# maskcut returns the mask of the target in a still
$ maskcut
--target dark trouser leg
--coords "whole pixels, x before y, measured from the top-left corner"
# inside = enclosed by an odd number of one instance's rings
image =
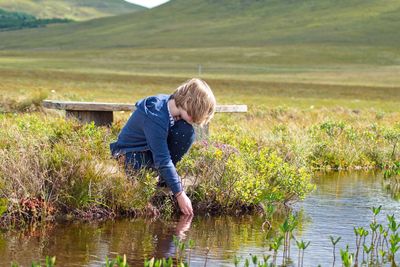
[[[169,132],[167,142],[168,142],[168,146],[173,164],[176,165],[188,151],[195,139],[195,133],[194,129],[192,125],[183,120],[180,120],[175,122],[174,126],[172,126]]]

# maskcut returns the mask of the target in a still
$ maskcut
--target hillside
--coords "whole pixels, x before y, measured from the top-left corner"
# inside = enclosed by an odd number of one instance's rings
[[[80,49],[134,47],[212,47],[235,46],[253,46],[297,44],[342,45],[397,47],[400,42],[398,31],[400,27],[400,0],[385,0],[384,4],[377,0],[352,0],[348,1],[318,0],[222,0],[218,1],[206,0],[174,0],[155,9],[143,11],[134,15],[130,14],[98,19],[70,25],[59,25],[46,28],[4,33],[0,33],[0,49],[32,49],[38,47],[52,49]]]
[[[63,18],[75,20],[87,20],[101,17],[110,16],[133,12],[141,10],[145,8],[128,3],[123,0],[86,0],[82,1],[76,0],[34,0],[36,1],[28,0],[0,0],[0,9],[4,9],[8,11],[17,12],[22,12],[27,13],[41,19],[52,18]]]
[[[0,31],[15,30],[26,28],[34,28],[43,27],[49,24],[60,23],[66,23],[71,21],[65,19],[61,19],[57,18],[53,19],[38,19],[31,15],[25,13],[19,12],[10,12],[0,9]]]

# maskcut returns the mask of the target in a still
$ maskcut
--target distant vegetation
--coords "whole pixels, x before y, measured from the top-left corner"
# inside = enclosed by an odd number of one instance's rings
[[[145,8],[129,3],[123,0],[87,0],[83,1],[77,0],[37,0],[33,1],[29,0],[14,0],[10,1],[0,1],[0,8],[12,12],[22,12],[30,14],[40,19],[59,18],[64,18],[79,21],[92,19],[101,17],[118,15],[120,14],[129,13],[141,10],[145,10]]]
[[[19,12],[10,12],[0,9],[0,31],[15,30],[26,28],[32,28],[43,27],[49,24],[60,23],[67,23],[72,20],[55,18],[51,19],[38,19],[31,15],[25,13]]]

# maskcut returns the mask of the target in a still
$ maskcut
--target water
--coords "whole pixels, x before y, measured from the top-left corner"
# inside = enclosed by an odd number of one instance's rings
[[[391,198],[389,193],[383,187],[381,178],[381,174],[361,172],[345,173],[347,172],[337,173],[321,176],[317,180],[317,190],[302,203],[295,205],[304,212],[305,220],[303,228],[295,235],[302,239],[312,241],[306,252],[305,261],[305,266],[316,266],[320,264],[323,266],[332,266],[333,259],[332,252],[332,246],[329,237],[331,235],[335,237],[341,236],[342,238],[338,244],[338,248],[345,248],[346,244],[349,244],[351,250],[355,250],[355,237],[353,228],[362,226],[369,229],[369,225],[372,218],[372,214],[371,207],[377,207],[382,205],[381,213],[377,216],[377,222],[387,225],[386,214],[395,214],[396,219],[400,219],[400,207],[399,203]],[[340,256],[338,251],[335,258],[340,261]]]
[[[242,217],[194,217],[193,219],[185,217],[172,221],[142,219],[109,221],[100,223],[88,223],[74,222],[66,224],[50,225],[46,227],[17,232],[8,232],[0,234],[0,266],[10,266],[10,262],[16,260],[23,266],[30,266],[32,260],[42,259],[47,255],[55,255],[57,259],[57,266],[102,266],[106,256],[113,257],[117,254],[126,254],[130,266],[143,266],[143,258],[174,256],[175,249],[172,239],[173,235],[195,240],[195,247],[191,253],[191,266],[203,266],[207,258],[207,266],[233,266],[233,255],[249,258],[250,253],[257,255],[271,254],[266,236],[262,229],[263,219],[257,216],[244,216]],[[302,218],[295,234],[296,238],[311,242],[304,256],[304,266],[332,266],[332,246],[329,239],[330,235],[343,237],[338,244],[338,248],[344,248],[347,243],[354,249],[354,240],[353,226],[368,226],[372,217],[371,206],[384,206],[377,222],[385,222],[385,214],[394,214],[400,219],[400,206],[383,188],[379,174],[362,172],[350,173],[336,173],[317,175],[317,190],[303,202],[295,205],[294,209]],[[293,245],[291,255],[295,266],[297,262],[297,252]],[[337,248],[337,267],[340,256]],[[273,236],[273,232],[267,236]],[[282,260],[278,257],[278,263]]]

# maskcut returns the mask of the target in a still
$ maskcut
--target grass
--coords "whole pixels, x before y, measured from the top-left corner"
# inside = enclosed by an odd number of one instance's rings
[[[199,177],[208,177],[210,173],[201,173],[202,164],[207,161],[215,180],[200,184],[194,192],[199,210],[205,203],[215,211],[238,207],[256,207],[269,198],[281,204],[304,197],[311,188],[301,187],[308,184],[310,169],[354,169],[383,167],[399,159],[398,143],[399,127],[397,119],[400,96],[396,68],[390,60],[385,61],[386,55],[396,55],[395,48],[381,51],[377,48],[368,48],[362,53],[346,54],[346,47],[318,51],[322,47],[304,45],[297,51],[294,46],[248,47],[169,49],[125,49],[62,51],[0,51],[0,91],[4,95],[1,106],[13,111],[18,111],[21,95],[47,95],[51,99],[132,103],[145,96],[160,93],[170,93],[187,78],[199,75],[211,85],[220,104],[248,104],[248,114],[223,115],[218,113],[211,125],[212,146],[202,154],[191,153],[186,163],[186,172]],[[19,136],[21,143],[40,143],[41,151],[30,145],[26,156],[20,153],[22,148],[14,144],[14,152],[6,152],[3,164],[7,180],[15,174],[23,176],[28,172],[15,163],[23,162],[32,169],[39,168],[36,176],[44,178],[18,196],[22,204],[9,209],[22,215],[27,205],[42,208],[43,199],[48,200],[47,183],[53,183],[53,172],[61,177],[50,202],[58,212],[67,212],[83,216],[146,212],[145,202],[133,198],[135,190],[144,190],[151,195],[150,186],[139,189],[129,186],[123,175],[116,178],[105,170],[96,168],[95,162],[108,162],[107,144],[114,138],[117,130],[111,134],[100,129],[93,138],[84,133],[92,129],[71,125],[58,117],[61,113],[52,113],[47,116],[37,115],[16,115],[28,125],[42,123],[46,126],[35,130],[11,132],[20,124],[12,113],[3,118],[4,129],[11,130],[3,136]],[[223,161],[212,153],[220,153],[218,145],[222,143],[231,145],[244,153]],[[277,185],[269,182],[275,170],[296,178],[292,185],[299,181],[303,185],[292,189],[282,175]],[[55,149],[50,141],[57,133],[56,124],[64,125],[62,142]],[[280,194],[270,194],[272,188],[256,187],[257,194],[250,195],[256,182],[255,177],[276,188]],[[130,114],[117,112],[115,129],[119,129]],[[174,212],[173,203],[169,202],[160,208],[166,215]],[[66,177],[83,180],[81,187],[70,186]],[[17,185],[9,182],[9,187],[3,194],[7,200]],[[53,166],[52,154],[69,160]],[[29,142],[33,136],[37,139],[36,130],[44,132],[44,139]],[[327,56],[306,61],[313,51]],[[44,169],[30,158],[52,163]],[[111,178],[120,181],[113,187],[108,186]],[[271,58],[271,64],[264,64],[260,57]],[[82,157],[75,156],[67,151],[81,151]],[[234,188],[230,187],[238,177],[242,180]],[[200,75],[196,59],[201,60],[202,68]],[[94,153],[90,145],[94,142],[98,145]],[[264,166],[262,162],[271,162],[277,166]],[[228,185],[224,190],[218,190],[221,183]],[[365,55],[375,55],[365,58],[365,64],[359,63]],[[118,188],[130,187],[122,194]],[[91,155],[102,155],[93,161]],[[89,185],[96,193],[89,194]],[[30,207],[25,213],[33,214]],[[228,170],[225,174],[220,174],[222,169]],[[289,52],[290,62],[284,52]],[[336,55],[344,55],[335,61]],[[82,148],[80,141],[88,145]],[[42,192],[39,196],[30,192]],[[246,56],[250,59],[242,62]]]
[[[102,127],[97,128],[93,124],[81,125],[77,122],[68,120],[51,113],[33,113],[23,114],[9,113],[0,115],[0,154],[0,206],[2,227],[11,227],[39,221],[53,220],[55,217],[68,215],[74,217],[90,219],[130,215],[154,216],[160,213],[169,216],[178,211],[175,199],[170,196],[157,194],[155,187],[157,181],[156,174],[150,171],[145,171],[135,174],[133,179],[127,179],[123,169],[119,167],[116,161],[110,158],[109,143],[116,138],[123,124],[120,120],[110,129]],[[313,189],[311,182],[311,174],[307,168],[296,168],[268,149],[257,151],[257,141],[250,137],[223,144],[211,142],[206,144],[198,143],[178,168],[182,177],[195,177],[191,187],[187,188],[187,193],[191,196],[196,212],[201,213],[226,214],[242,212],[263,211],[263,205],[282,204],[300,199]]]
[[[43,90],[52,98],[95,101],[133,102],[143,96],[160,92],[170,92],[180,83],[190,77],[200,76],[210,82],[220,103],[244,103],[250,105],[271,107],[284,106],[306,108],[334,107],[338,106],[354,109],[373,108],[380,111],[396,111],[400,97],[398,67],[400,60],[396,28],[400,5],[397,1],[391,0],[382,5],[375,1],[353,1],[339,4],[326,0],[321,1],[311,0],[296,2],[270,0],[256,1],[222,1],[212,2],[175,0],[157,8],[134,15],[125,15],[45,29],[1,33],[0,62],[1,91],[5,96]]]
[[[49,94],[49,98],[62,99],[112,102],[133,102],[147,95],[163,92],[167,93],[173,91],[175,87],[189,77],[200,76],[210,83],[220,103],[242,103],[250,105],[271,107],[284,106],[306,108],[334,107],[339,106],[355,109],[372,108],[385,111],[396,111],[400,98],[398,84],[400,80],[397,74],[398,68],[389,63],[381,65],[372,63],[377,59],[371,58],[369,63],[363,65],[350,63],[350,59],[341,63],[333,63],[330,58],[316,62],[306,62],[307,54],[319,47],[305,47],[298,52],[303,54],[304,58],[298,58],[296,62],[285,62],[284,58],[293,58],[295,54],[286,56],[285,51],[289,48],[238,48],[225,49],[123,49],[79,51],[37,52],[6,51],[0,52],[0,76],[2,80],[0,92],[11,96],[41,90]],[[264,65],[258,62],[258,58],[269,51],[275,51],[274,61]],[[244,63],[240,55],[253,55]],[[202,64],[202,73],[198,73],[198,64]],[[377,58],[384,58],[385,53],[383,51]]]
[[[217,114],[211,125],[211,142],[207,146],[198,143],[180,167],[181,173],[195,175],[200,181],[191,192],[195,207],[210,206],[215,210],[257,207],[261,204],[286,204],[304,197],[312,188],[310,181],[312,169],[339,169],[383,168],[399,161],[400,127],[398,123],[400,95],[398,74],[400,58],[397,33],[399,2],[387,1],[385,5],[372,1],[353,1],[345,4],[328,1],[272,1],[189,1],[177,0],[154,10],[133,16],[129,15],[43,29],[1,34],[0,77],[1,109],[8,114],[1,114],[0,211],[3,215],[3,225],[49,219],[65,214],[83,218],[112,217],[116,214],[145,214],[148,202],[154,194],[154,179],[145,173],[135,185],[117,170],[116,162],[110,161],[107,145],[116,135],[129,114],[118,112],[116,122],[111,130],[66,121],[56,112],[25,114],[18,113],[40,109],[38,102],[45,94],[51,99],[132,103],[147,95],[172,92],[180,83],[193,76],[204,78],[212,87],[220,104],[248,104],[248,114],[223,115]],[[174,202],[166,200],[159,208],[166,214],[174,213]],[[349,250],[342,250],[343,260],[352,261]],[[307,243],[299,240],[298,246],[304,251]],[[22,95],[38,95],[30,100]],[[231,147],[238,150],[238,154],[232,153]]]
[[[196,193],[198,203],[205,203],[215,211],[223,207],[235,208],[235,203],[246,207],[248,203],[259,205],[266,196],[283,203],[290,200],[294,190],[279,184],[281,195],[268,195],[269,188],[260,189],[254,200],[236,192],[251,192],[252,177],[258,177],[257,168],[266,169],[260,165],[256,167],[250,162],[257,162],[256,152],[263,148],[266,155],[265,159],[285,168],[305,169],[353,169],[383,167],[399,159],[398,143],[399,129],[397,118],[400,95],[397,85],[396,67],[383,60],[386,52],[379,53],[364,64],[349,62],[354,59],[361,59],[364,53],[332,62],[336,54],[344,54],[345,49],[337,49],[323,57],[306,62],[307,55],[316,47],[303,46],[296,58],[294,47],[281,47],[273,46],[269,48],[243,48],[237,47],[209,49],[121,49],[78,51],[4,51],[0,52],[0,76],[2,80],[0,90],[3,94],[2,107],[8,107],[9,111],[23,110],[15,103],[21,103],[21,95],[46,95],[51,99],[132,103],[145,96],[160,93],[170,93],[187,78],[199,75],[196,59],[203,59],[201,76],[211,85],[220,104],[247,104],[250,111],[246,114],[224,115],[218,113],[211,125],[212,140],[242,149],[251,148],[253,157],[219,161],[212,153],[218,153],[218,147],[200,154],[192,154],[186,163],[193,175],[201,177],[208,174],[197,172],[206,168],[198,167],[206,161],[216,175],[214,182],[202,184]],[[97,202],[126,213],[136,200],[131,199],[135,188],[125,194],[115,194],[119,197],[108,203],[107,196],[111,193],[104,189],[109,180],[106,172],[97,175],[88,151],[83,147],[83,158],[76,158],[60,150],[55,153],[61,157],[71,157],[70,163],[61,165],[64,171],[77,164],[95,172],[86,173],[78,166],[78,177],[95,176],[98,182],[98,198],[88,198],[87,186],[64,192],[64,196],[73,195],[78,201],[64,199],[61,203],[77,214],[101,213]],[[242,178],[241,184],[227,196],[226,192],[216,190],[221,181],[229,185],[237,176]],[[108,155],[107,145],[113,137],[104,132],[104,140],[99,140],[98,155]],[[117,112],[115,127],[120,127],[130,114]],[[268,57],[274,55],[266,73],[259,57]],[[80,140],[79,135],[69,143],[63,143],[60,148],[75,150],[77,145],[73,140]],[[17,122],[11,117],[5,117],[5,130]],[[52,119],[31,117],[25,117],[27,123]],[[174,213],[170,203],[160,208],[167,214]],[[220,169],[229,168],[226,176],[217,175]],[[295,199],[304,196],[308,189],[295,194]],[[27,193],[20,196],[22,200],[32,201]],[[292,61],[288,62],[284,52],[289,50]],[[9,161],[3,166],[13,166],[14,160],[8,156]],[[204,194],[204,188],[210,188],[211,195]],[[250,59],[244,63],[240,58],[247,55]],[[270,152],[275,152],[278,159],[272,158]],[[127,186],[122,179],[118,186]],[[46,176],[40,184],[52,178]],[[36,154],[27,158],[41,158]],[[246,199],[247,203],[242,203],[237,199]],[[107,159],[99,157],[98,161],[102,162]],[[70,135],[68,125],[65,135]],[[68,188],[66,183],[58,188]],[[239,169],[232,168],[228,166],[239,166]],[[245,169],[249,175],[242,175]],[[19,172],[11,171],[10,176]],[[365,54],[378,49],[370,49]],[[26,141],[20,132],[21,140]],[[62,125],[67,122],[57,121]],[[267,172],[266,177],[273,175]],[[199,151],[205,148],[195,148]]]
[[[266,211],[269,205],[286,205],[303,198],[314,188],[311,182],[312,170],[329,169],[341,169],[382,168],[399,160],[400,126],[397,121],[397,113],[387,113],[372,111],[356,111],[344,108],[303,110],[278,107],[266,109],[252,109],[249,114],[216,116],[212,125],[210,142],[194,144],[190,154],[178,165],[180,175],[185,179],[196,177],[188,191],[197,212],[214,214],[236,212]],[[136,178],[137,183],[128,180],[115,161],[110,160],[108,145],[115,138],[129,114],[121,114],[111,129],[97,128],[92,125],[80,125],[76,122],[66,120],[56,112],[23,114],[12,112],[0,115],[0,153],[0,184],[2,220],[3,226],[48,219],[67,214],[82,218],[112,217],[127,214],[145,215],[152,211],[152,207],[147,205],[151,200],[161,213],[168,216],[176,212],[174,200],[156,197],[154,188],[156,181],[155,174],[144,173]],[[31,101],[34,108],[37,97]]]

